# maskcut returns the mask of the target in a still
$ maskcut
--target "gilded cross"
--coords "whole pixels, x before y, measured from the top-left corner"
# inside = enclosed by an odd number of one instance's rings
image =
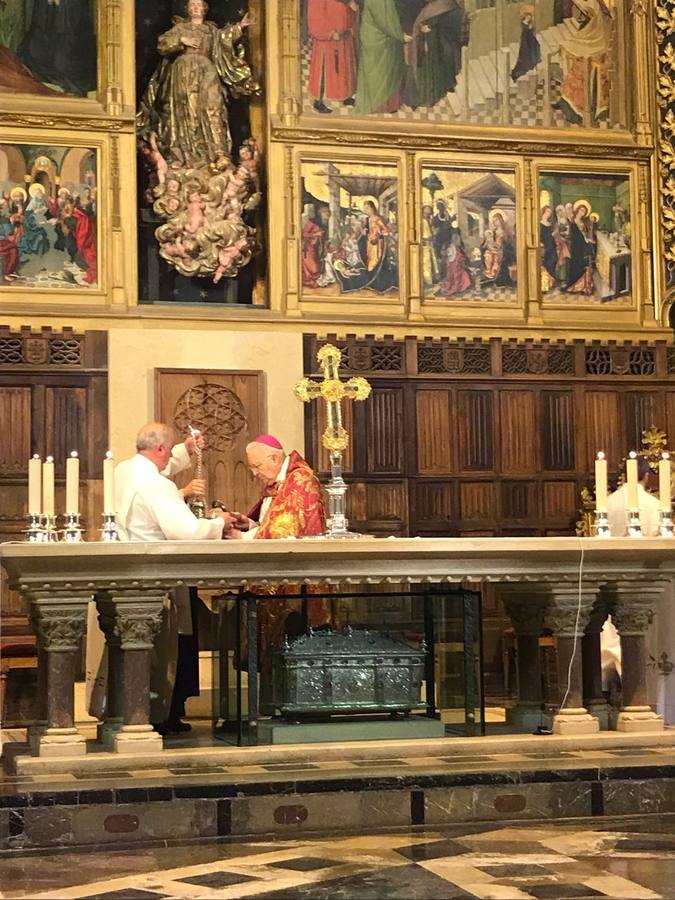
[[[327,416],[327,425],[322,436],[322,444],[331,454],[344,452],[349,442],[349,437],[342,423],[342,399],[358,401],[364,400],[371,394],[371,386],[365,378],[358,376],[350,378],[346,381],[341,381],[339,377],[339,369],[342,353],[335,345],[327,344],[318,349],[317,358],[324,377],[321,381],[314,381],[308,377],[302,378],[295,386],[295,396],[303,402],[309,402],[315,399],[322,399],[326,402]]]

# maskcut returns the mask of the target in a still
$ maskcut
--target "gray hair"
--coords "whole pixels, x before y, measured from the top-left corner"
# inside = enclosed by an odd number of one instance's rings
[[[147,450],[152,450],[162,444],[166,445],[172,443],[174,436],[174,432],[171,426],[158,422],[151,422],[143,426],[139,431],[136,440],[136,448],[138,451]]]

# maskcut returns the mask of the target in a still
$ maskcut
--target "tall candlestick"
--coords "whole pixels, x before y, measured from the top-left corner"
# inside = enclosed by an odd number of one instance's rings
[[[54,464],[53,457],[48,456],[45,461],[42,470],[42,512],[44,516],[51,517],[55,516],[54,495]]]
[[[638,499],[638,470],[637,455],[635,451],[631,451],[626,462],[627,496],[627,504],[629,510],[635,510],[639,508]]]
[[[595,485],[596,511],[607,511],[607,496],[608,492],[607,485],[607,461],[604,452],[599,451],[595,463]]]
[[[659,498],[661,511],[671,511],[671,474],[669,453],[664,452],[659,463]]]
[[[112,451],[108,450],[103,465],[104,515],[114,515],[115,511],[114,505],[114,461]]]
[[[66,515],[79,515],[79,479],[80,463],[77,451],[72,451],[66,462],[66,506],[65,511]]]
[[[42,512],[42,461],[38,454],[34,454],[28,464],[28,512],[30,516],[40,516]]]

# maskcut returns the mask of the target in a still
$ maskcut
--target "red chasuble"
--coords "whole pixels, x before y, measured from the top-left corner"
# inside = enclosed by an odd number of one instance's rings
[[[285,481],[274,486],[273,499],[261,521],[255,539],[274,539],[322,535],[326,528],[323,491],[319,480],[309,465],[297,451],[291,451]],[[260,669],[266,671],[268,664],[268,645],[282,646],[286,620],[291,613],[300,613],[302,601],[282,599],[284,594],[299,594],[299,586],[281,586],[274,589],[275,599],[266,600],[260,604],[258,613],[262,640],[260,642]],[[307,599],[308,624],[314,627],[332,624],[332,615],[329,600]],[[266,491],[249,513],[250,518],[257,520],[263,500],[270,495]],[[327,593],[326,587],[318,587],[319,593]]]
[[[312,52],[309,75],[309,91],[314,98],[334,100],[345,100],[352,97],[356,90],[357,66],[355,43],[358,18],[358,13],[350,8],[348,0],[307,0],[307,21],[308,31],[312,41]]]

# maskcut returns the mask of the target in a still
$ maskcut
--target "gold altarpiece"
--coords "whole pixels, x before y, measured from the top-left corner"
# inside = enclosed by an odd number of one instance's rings
[[[308,36],[302,0],[252,0],[251,60],[263,77],[264,99],[251,105],[252,131],[260,143],[266,166],[266,276],[257,284],[253,307],[141,306],[138,300],[135,58],[135,9],[123,0],[100,0],[97,10],[98,85],[95,98],[46,97],[0,93],[1,141],[6,144],[83,146],[96,153],[99,178],[99,269],[96,284],[81,291],[0,285],[0,310],[7,325],[64,318],[78,325],[144,318],[153,322],[218,321],[226,328],[251,327],[251,323],[300,331],[326,326],[401,329],[401,333],[532,334],[667,336],[669,305],[661,231],[664,156],[659,169],[658,86],[657,17],[672,4],[613,0],[613,48],[625,50],[624,62],[612,61],[591,82],[592,66],[587,64],[587,101],[603,76],[611,79],[607,127],[595,127],[586,109],[579,124],[562,127],[549,110],[538,127],[524,126],[499,96],[485,102],[496,109],[491,119],[469,114],[473,85],[458,86],[455,102],[466,103],[466,119],[426,115],[316,115],[307,105]],[[356,287],[309,285],[303,271],[303,208],[316,188],[325,207],[363,213],[364,196],[376,198],[373,226],[388,227],[395,271],[383,289]],[[601,235],[595,287],[585,296],[557,296],[544,288],[540,223],[543,198],[580,197],[589,185],[607,209],[622,205],[628,226],[618,246]],[[444,196],[455,198],[482,239],[496,209],[487,205],[496,188],[508,214],[513,246],[506,287],[487,295],[477,288],[485,247],[475,240],[465,265],[469,280],[462,291],[424,278],[429,255],[424,209],[435,197],[424,185],[432,175],[441,180]],[[555,61],[547,57],[540,80],[547,90],[556,76]],[[513,5],[497,0],[491,5],[504,16]]]

